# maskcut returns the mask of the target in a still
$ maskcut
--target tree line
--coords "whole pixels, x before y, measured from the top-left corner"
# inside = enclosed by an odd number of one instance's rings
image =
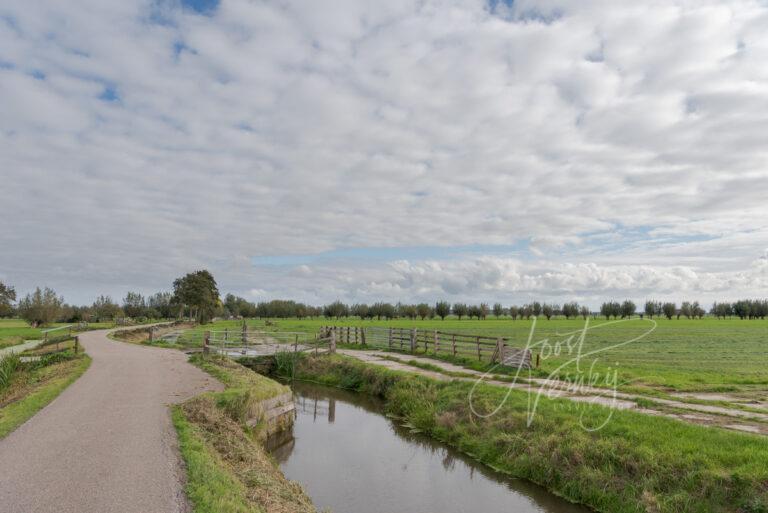
[[[50,288],[38,288],[16,302],[17,296],[14,288],[0,281],[0,317],[19,316],[35,326],[59,322],[100,322],[128,318],[140,321],[151,319],[191,318],[203,323],[215,317],[228,318],[336,318],[355,317],[363,319],[444,319],[452,314],[460,320],[465,318],[482,320],[488,317],[521,319],[562,317],[566,319],[602,316],[608,319],[640,317],[655,317],[701,319],[708,313],[698,301],[683,301],[678,308],[677,303],[648,300],[640,311],[632,300],[603,302],[597,312],[575,302],[560,304],[535,301],[520,306],[483,303],[475,304],[441,301],[434,303],[391,303],[385,302],[346,304],[338,300],[323,306],[314,306],[290,300],[275,300],[255,303],[229,293],[221,300],[215,279],[209,271],[194,271],[173,281],[173,291],[161,291],[146,297],[137,292],[128,292],[119,304],[106,295],[99,296],[91,305],[81,306],[67,304],[62,297]],[[768,315],[768,300],[745,299],[733,302],[714,302],[708,314],[718,318],[763,319]]]

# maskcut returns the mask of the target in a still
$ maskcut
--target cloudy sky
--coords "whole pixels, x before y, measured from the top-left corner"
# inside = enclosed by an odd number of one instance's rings
[[[317,304],[339,298],[346,301],[463,299],[506,302],[578,300],[592,305],[605,298],[713,299],[768,295],[768,5],[765,1],[421,0],[276,1],[242,0],[80,0],[73,2],[32,0],[0,3],[0,279],[25,292],[37,285],[50,285],[72,302],[89,304],[99,292],[121,298],[128,289],[146,293],[169,288],[173,278],[200,267],[212,270],[222,289],[252,299],[293,298]]]

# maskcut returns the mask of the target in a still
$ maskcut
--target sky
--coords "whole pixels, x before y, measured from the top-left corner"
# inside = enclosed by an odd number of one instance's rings
[[[24,294],[36,286],[51,286],[71,303],[90,303],[100,293],[120,299],[130,290],[146,293],[169,289],[174,278],[197,269],[210,269],[222,290],[256,301],[286,297],[310,303],[394,301],[579,302],[595,306],[605,299],[713,300],[768,296],[768,4],[764,1],[574,1],[342,0],[329,1],[187,0],[81,0],[75,3],[36,0],[0,3],[0,279]]]

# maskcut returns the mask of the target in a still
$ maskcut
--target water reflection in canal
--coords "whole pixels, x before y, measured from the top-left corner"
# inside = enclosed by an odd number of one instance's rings
[[[270,441],[272,452],[286,476],[301,483],[319,510],[329,508],[335,513],[529,513],[536,512],[559,513],[584,513],[590,510],[569,503],[528,482],[509,478],[425,436],[414,434],[382,415],[382,404],[369,396],[311,384],[297,383],[294,387],[297,410],[297,417],[292,432]]]

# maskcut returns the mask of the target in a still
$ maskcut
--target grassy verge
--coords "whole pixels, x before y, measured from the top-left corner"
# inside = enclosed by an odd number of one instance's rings
[[[223,392],[203,394],[175,407],[173,411],[173,418],[179,437],[180,449],[187,468],[187,493],[196,513],[242,513],[246,512],[273,513],[315,513],[314,507],[299,485],[286,479],[261,444],[260,427],[250,428],[245,425],[245,420],[260,401],[286,393],[290,389],[272,380],[257,374],[225,358],[194,355],[190,361],[218,379],[228,387]]]
[[[763,437],[692,425],[629,411],[612,411],[598,405],[579,405],[566,400],[541,398],[532,425],[527,425],[528,397],[526,393],[496,386],[480,385],[474,392],[472,403],[476,411],[489,412],[503,404],[495,415],[479,417],[470,410],[468,396],[473,384],[462,382],[442,382],[406,373],[387,370],[342,357],[306,356],[299,361],[295,370],[297,378],[374,394],[385,398],[389,414],[401,418],[405,424],[454,446],[496,469],[540,484],[569,499],[608,513],[687,512],[763,513],[768,510],[768,445]],[[606,425],[595,431],[587,431],[581,426],[598,427],[608,418]]]
[[[46,357],[39,362],[24,363],[17,369],[8,387],[0,393],[0,438],[3,438],[48,404],[87,370],[91,362],[90,358],[86,354],[73,355],[69,353],[60,353]]]

